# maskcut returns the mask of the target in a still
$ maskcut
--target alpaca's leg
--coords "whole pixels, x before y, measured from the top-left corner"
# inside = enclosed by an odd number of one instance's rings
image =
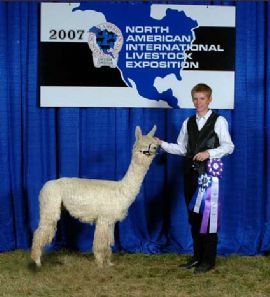
[[[115,265],[111,262],[111,258],[112,252],[111,248],[114,244],[114,229],[115,225],[114,223],[110,223],[108,227],[109,236],[109,240],[108,244],[107,253],[106,261],[109,266]]]
[[[110,250],[110,243],[109,245],[110,240],[109,225],[108,221],[105,219],[99,218],[96,222],[96,223],[93,246],[93,250],[96,261],[99,267],[102,267],[107,260],[108,255],[111,251]]]
[[[50,243],[52,240],[55,234],[56,228],[56,223],[58,222],[53,222],[50,224],[44,225],[40,225],[34,234],[32,246],[31,255],[32,260],[36,263],[37,266],[41,266],[41,261],[40,259],[42,254],[42,250],[45,245]]]
[[[44,187],[40,194],[40,223],[38,229],[35,231],[32,244],[31,257],[38,267],[42,264],[40,259],[42,254],[42,250],[45,245],[50,243],[55,235],[57,223],[60,217],[61,209],[61,197],[55,190],[55,186],[51,183]]]

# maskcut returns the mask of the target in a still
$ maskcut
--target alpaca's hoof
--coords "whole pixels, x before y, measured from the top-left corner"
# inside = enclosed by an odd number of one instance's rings
[[[41,263],[40,259],[38,260],[36,260],[34,261],[37,267],[41,267]]]
[[[114,266],[115,264],[110,261],[108,261],[107,264],[109,266]]]

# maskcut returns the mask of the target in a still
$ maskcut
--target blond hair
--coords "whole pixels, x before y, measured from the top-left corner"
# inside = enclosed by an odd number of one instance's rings
[[[192,88],[191,93],[192,98],[194,95],[194,93],[198,92],[202,92],[206,93],[208,97],[211,97],[212,93],[212,89],[208,85],[203,83],[200,83],[196,85]]]

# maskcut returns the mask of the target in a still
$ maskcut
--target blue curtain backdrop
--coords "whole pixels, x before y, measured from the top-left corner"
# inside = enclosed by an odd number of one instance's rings
[[[157,136],[171,142],[175,141],[182,123],[194,110],[185,110],[109,108],[39,108],[38,65],[39,23],[39,3],[24,2],[0,2],[0,185],[0,252],[16,249],[28,249],[31,245],[32,235],[39,222],[38,195],[41,187],[47,180],[65,176],[109,179],[118,180],[123,176],[129,164],[136,125],[140,125],[143,131],[147,132],[156,123],[158,127]],[[233,253],[251,255],[270,251],[270,77],[270,4],[266,2],[228,2],[229,5],[236,5],[236,76],[235,109],[230,111],[219,110],[228,120],[232,137],[236,147],[234,154],[224,159],[225,163],[225,175],[222,181],[222,225],[218,249],[219,253],[227,255]],[[169,155],[159,155],[154,161],[145,179],[139,195],[130,208],[127,218],[115,227],[116,243],[114,249],[135,252],[151,253],[168,252],[189,253],[192,249],[191,240],[184,201],[182,177],[183,171],[183,161],[181,157]],[[65,247],[74,248],[83,251],[91,251],[94,227],[77,221],[65,213],[59,222],[57,234],[51,248]]]

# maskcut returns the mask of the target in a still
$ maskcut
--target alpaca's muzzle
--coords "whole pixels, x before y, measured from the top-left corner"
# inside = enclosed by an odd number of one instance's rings
[[[149,144],[148,149],[146,150],[140,150],[140,152],[148,156],[153,155],[157,153],[157,150],[158,146],[154,144]]]

